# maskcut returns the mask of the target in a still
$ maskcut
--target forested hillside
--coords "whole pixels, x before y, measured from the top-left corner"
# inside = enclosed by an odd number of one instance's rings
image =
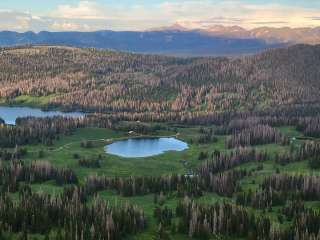
[[[155,112],[153,113],[191,111],[196,112],[219,111],[233,111],[262,110],[269,107],[307,103],[317,104],[320,100],[319,92],[320,88],[320,46],[297,45],[289,48],[272,50],[253,56],[234,58],[194,58],[188,59],[147,55],[141,55],[92,49],[82,49],[67,47],[41,46],[12,48],[4,48],[0,50],[0,98],[2,103],[11,103],[22,104],[28,102],[36,102],[44,107],[68,110],[78,110],[90,112],[128,112],[133,113]]]

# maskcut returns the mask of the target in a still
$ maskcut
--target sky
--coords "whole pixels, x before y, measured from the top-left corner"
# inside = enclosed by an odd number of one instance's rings
[[[249,29],[263,26],[274,27],[316,27],[320,26],[320,0],[217,0],[46,0],[2,0],[0,3],[0,30],[8,30],[21,32],[30,31],[84,31],[109,30],[143,30],[178,24],[188,28],[208,28],[215,25],[219,25],[232,26],[237,25]]]

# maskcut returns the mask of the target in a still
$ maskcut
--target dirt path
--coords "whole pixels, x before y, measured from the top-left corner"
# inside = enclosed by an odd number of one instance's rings
[[[57,152],[61,151],[65,149],[67,149],[72,145],[77,143],[79,144],[83,141],[72,141],[74,142],[70,142],[64,145],[54,149],[50,149],[50,148],[45,151],[52,152]],[[116,139],[99,139],[97,140],[89,140],[87,141],[94,142],[108,142],[118,140]],[[39,151],[27,151],[30,153],[36,153]]]

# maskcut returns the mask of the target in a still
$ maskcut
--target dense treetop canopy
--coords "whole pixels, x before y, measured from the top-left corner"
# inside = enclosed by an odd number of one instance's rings
[[[272,50],[257,55],[235,58],[190,58],[186,59],[151,55],[141,55],[93,49],[82,49],[69,47],[47,46],[4,48],[0,50],[0,97],[8,102],[13,101],[20,96],[45,97],[45,102],[47,106],[81,110],[93,112],[153,112],[204,111],[259,110],[274,106],[283,106],[305,103],[319,103],[320,77],[320,46],[297,45],[289,48]]]

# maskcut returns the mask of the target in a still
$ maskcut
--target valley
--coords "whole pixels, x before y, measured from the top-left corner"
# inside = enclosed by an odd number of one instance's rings
[[[145,240],[154,239],[223,239],[228,240],[253,239],[317,239],[320,226],[320,72],[318,67],[320,52],[319,46],[298,45],[292,47],[268,51],[252,56],[233,58],[179,58],[116,52],[103,50],[55,46],[14,47],[1,49],[0,62],[0,101],[2,106],[21,107],[14,112],[0,112],[0,160],[0,239],[20,240],[109,239]],[[136,140],[158,140],[164,138],[179,142],[183,146],[150,154],[153,142],[132,143]],[[128,144],[137,152],[147,152],[146,157],[130,157],[123,152]],[[53,111],[60,114],[34,114],[24,106]],[[117,154],[108,154],[108,145],[118,143]],[[8,119],[15,120],[15,125],[8,125]]]

